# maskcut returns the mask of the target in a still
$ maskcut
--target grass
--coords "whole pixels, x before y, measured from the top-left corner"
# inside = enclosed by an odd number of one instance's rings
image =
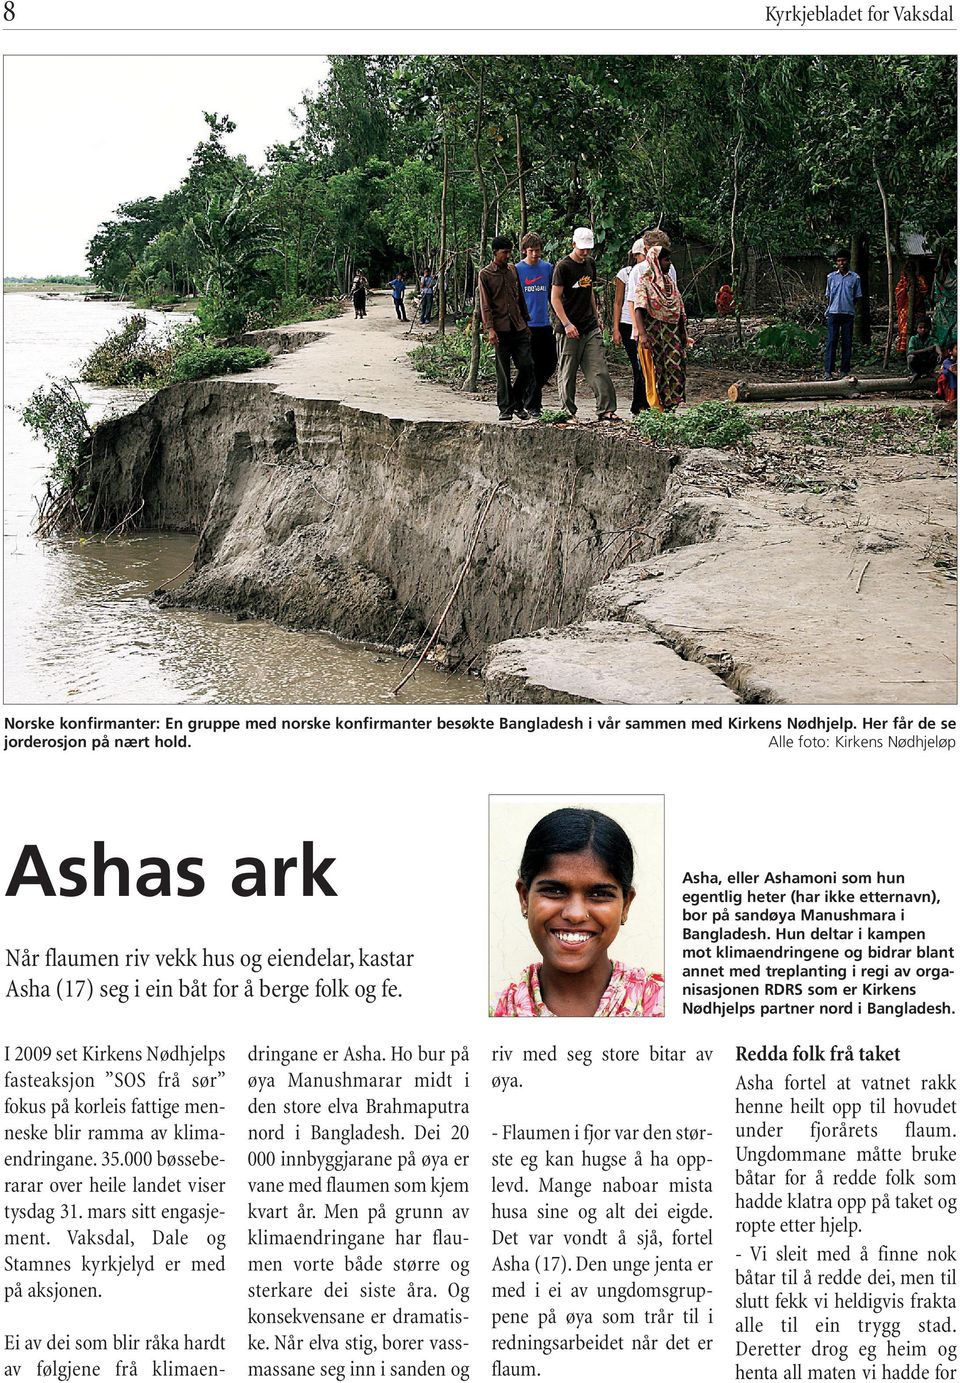
[[[80,276],[73,277],[59,276],[50,278],[26,279],[5,278],[3,282],[3,292],[59,292],[92,291],[97,287],[91,279]]]
[[[955,451],[956,439],[952,429],[940,429],[930,408],[913,408],[902,405],[850,408],[826,407],[815,410],[786,411],[762,418],[758,423],[763,431],[773,431],[810,447],[842,449],[848,451],[857,449],[884,454],[915,454],[944,455]]]
[[[690,448],[709,447],[721,449],[734,447],[748,440],[754,430],[754,424],[742,409],[725,402],[708,401],[679,412],[661,412],[653,409],[639,414],[632,424],[644,439],[659,445],[677,445]]]
[[[469,335],[457,330],[418,345],[411,353],[410,359],[417,372],[425,378],[457,388],[462,388],[468,374],[471,352],[471,339]],[[494,349],[485,340],[481,340],[478,383],[493,383],[496,377]]]
[[[259,347],[222,347],[203,344],[198,344],[176,356],[173,361],[170,376],[173,381],[194,380],[222,374],[239,373],[267,364],[271,358],[269,351]]]

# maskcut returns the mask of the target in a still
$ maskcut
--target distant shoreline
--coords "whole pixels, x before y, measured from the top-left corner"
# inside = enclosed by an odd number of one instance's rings
[[[91,283],[38,280],[22,280],[10,279],[4,281],[3,289],[4,293],[70,298],[83,297],[91,300],[143,311],[153,311],[163,313],[190,314],[196,311],[197,299],[185,299],[170,303],[152,304],[124,296],[101,295],[102,291]]]
[[[97,291],[96,285],[90,280],[78,279],[74,280],[24,279],[9,278],[4,280],[3,287],[4,292],[93,292]]]

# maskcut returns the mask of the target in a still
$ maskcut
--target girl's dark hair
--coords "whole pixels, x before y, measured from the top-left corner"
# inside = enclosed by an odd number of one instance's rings
[[[633,848],[623,828],[611,818],[597,811],[569,807],[557,809],[541,819],[533,828],[527,838],[519,869],[519,879],[528,889],[534,878],[543,871],[552,856],[589,850],[598,858],[626,894],[632,886],[634,867]]]

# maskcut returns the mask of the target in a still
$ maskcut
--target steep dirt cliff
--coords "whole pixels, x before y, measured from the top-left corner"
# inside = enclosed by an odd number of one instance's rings
[[[196,531],[199,535],[194,575],[167,600],[332,631],[346,637],[400,644],[432,627],[466,564],[466,574],[440,637],[460,659],[478,660],[492,641],[579,617],[588,589],[609,571],[611,539],[628,523],[641,523],[657,510],[669,476],[669,457],[629,436],[604,436],[584,430],[508,429],[478,423],[395,419],[329,400],[296,398],[276,392],[268,382],[242,379],[179,384],[155,396],[130,416],[98,430],[93,473],[103,496],[106,527],[134,512],[140,526]]]

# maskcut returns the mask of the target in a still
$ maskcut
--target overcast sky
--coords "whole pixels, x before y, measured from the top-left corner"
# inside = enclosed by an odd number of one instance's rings
[[[203,110],[229,114],[238,126],[227,147],[258,165],[267,146],[294,136],[290,108],[297,105],[304,90],[315,88],[327,69],[323,57],[7,57],[5,61],[4,276],[78,272],[85,269],[85,246],[99,225],[124,200],[168,192],[184,175],[191,150],[205,137]]]

